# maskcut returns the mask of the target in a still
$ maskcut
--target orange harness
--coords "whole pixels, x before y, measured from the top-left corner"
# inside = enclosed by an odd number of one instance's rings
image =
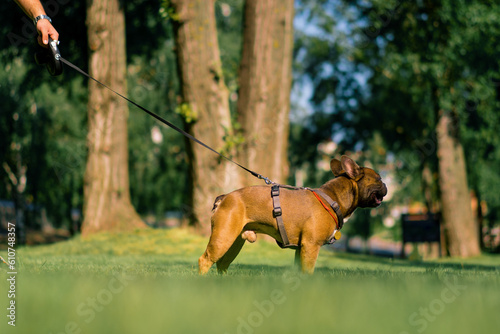
[[[336,229],[338,229],[339,228],[338,219],[336,215],[333,211],[333,210],[328,207],[322,200],[320,197],[315,191],[311,190],[312,192],[325,209],[331,215],[334,220],[336,224]]]

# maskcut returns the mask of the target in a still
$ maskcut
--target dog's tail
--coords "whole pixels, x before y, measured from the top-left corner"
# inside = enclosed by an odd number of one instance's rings
[[[212,209],[212,213],[214,213],[219,205],[225,197],[226,195],[224,194],[222,195],[220,195],[215,199],[214,204]]]

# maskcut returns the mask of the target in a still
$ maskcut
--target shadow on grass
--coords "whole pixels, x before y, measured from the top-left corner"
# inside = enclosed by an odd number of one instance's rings
[[[213,276],[228,277],[235,276],[242,277],[240,276],[256,277],[267,276],[271,277],[276,276],[276,277],[280,276],[284,273],[289,272],[295,268],[292,266],[284,266],[264,264],[243,264],[237,263],[231,265],[228,269],[227,273],[220,275],[217,270],[216,265],[213,266],[209,272],[209,276]]]
[[[468,272],[472,274],[482,273],[492,273],[500,271],[500,265],[494,265],[475,263],[436,262],[414,261],[398,259],[383,258],[367,255],[344,253],[333,253],[325,255],[331,258],[333,263],[336,259],[347,260],[353,266],[337,265],[334,263],[327,265],[318,263],[315,269],[315,276],[331,276],[335,277],[344,276],[383,276],[404,277],[408,275],[415,275],[416,271],[426,272],[441,271],[445,272],[450,271],[454,271],[463,273]],[[255,264],[241,263],[234,263],[229,267],[228,272],[224,275],[218,275],[215,263],[210,271],[208,276],[213,277],[229,277],[233,276],[244,277],[260,277],[264,276],[275,277],[280,277],[285,274],[301,272],[294,264],[284,265],[278,265],[254,263]],[[197,267],[192,263],[181,261],[165,263],[170,266],[191,266],[196,276],[197,274]],[[369,264],[375,264],[381,266],[370,267]],[[457,261],[457,259],[450,259],[450,261]],[[398,268],[403,270],[395,270]]]
[[[401,267],[411,267],[429,269],[441,269],[464,270],[475,271],[479,270],[484,271],[500,271],[500,265],[493,265],[476,263],[456,262],[450,262],[453,261],[460,261],[460,259],[451,259],[447,263],[442,260],[438,260],[441,262],[419,261],[415,261],[374,256],[348,253],[334,253],[335,258],[358,262],[383,264],[394,267],[396,266]]]

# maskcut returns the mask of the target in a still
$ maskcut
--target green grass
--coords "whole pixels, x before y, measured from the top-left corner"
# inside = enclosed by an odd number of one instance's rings
[[[80,237],[53,245],[20,248],[17,252],[16,301],[16,328],[7,325],[7,265],[0,266],[0,333],[282,333],[496,333],[500,325],[500,256],[485,256],[468,260],[450,259],[421,262],[414,262],[323,251],[318,260],[315,274],[310,277],[299,274],[292,266],[294,251],[279,249],[274,243],[262,242],[246,245],[226,276],[218,276],[214,269],[205,277],[197,276],[197,260],[204,250],[208,239],[191,234],[186,229],[140,231],[128,234],[102,234],[83,241]],[[6,259],[6,252],[0,253]]]

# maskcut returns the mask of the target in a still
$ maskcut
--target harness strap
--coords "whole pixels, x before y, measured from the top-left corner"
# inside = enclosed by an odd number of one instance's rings
[[[279,197],[280,192],[279,187],[279,185],[273,185],[271,188],[271,195],[273,202],[273,217],[276,218],[279,233],[280,233],[282,240],[282,247],[286,247],[290,245],[289,241],[284,224],[282,216],[282,210]]]
[[[334,219],[337,225],[337,229],[340,230],[343,226],[344,222],[342,221],[344,220],[342,212],[340,211],[340,207],[337,202],[333,201],[334,200],[321,190],[319,189],[311,189],[311,190],[315,195],[317,199],[321,202],[324,207],[330,214]],[[330,210],[321,200],[317,195],[318,194],[326,200],[335,213],[337,217],[337,220]]]
[[[321,199],[319,195],[314,191],[312,191],[315,196],[325,209],[331,215],[334,220],[336,224],[336,229],[339,226],[338,219],[334,214],[334,212],[329,208],[326,205]]]
[[[343,215],[340,210],[338,203],[334,201],[325,193],[319,189],[307,189],[312,192],[318,200],[333,218],[336,224],[335,228],[331,236],[327,240],[326,244],[332,244],[336,242],[341,236],[340,230],[343,225]],[[319,195],[325,199],[330,205],[331,209],[327,207],[325,203],[320,199]],[[333,209],[333,212],[330,210]],[[335,215],[332,213],[335,212]]]
[[[279,197],[280,193],[280,186],[292,189],[305,189],[311,191],[329,214],[331,215],[335,222],[335,228],[333,233],[328,239],[326,243],[331,244],[340,238],[340,230],[343,225],[343,215],[337,202],[336,202],[320,189],[302,188],[274,184],[271,188],[271,195],[273,203],[273,216],[276,220],[278,229],[282,240],[282,242],[277,242],[281,248],[297,248],[299,245],[290,244],[286,231],[282,216],[282,210]],[[320,196],[327,201],[331,208],[328,207],[323,201]]]

